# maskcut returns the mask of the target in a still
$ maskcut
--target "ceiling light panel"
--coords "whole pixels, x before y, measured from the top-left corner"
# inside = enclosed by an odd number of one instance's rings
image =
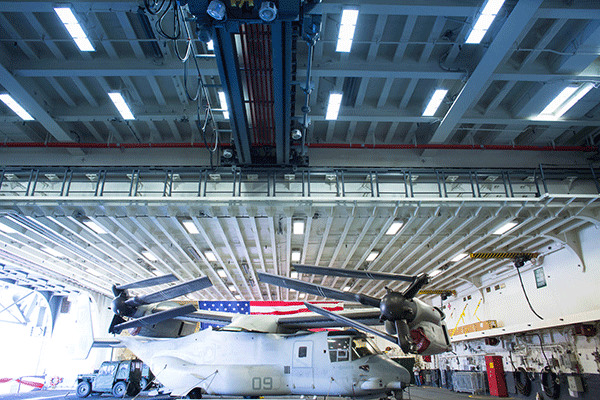
[[[34,120],[34,118],[18,103],[8,94],[0,94],[0,98],[5,104],[7,106],[14,112],[22,119],[26,121]]]
[[[85,52],[90,52],[95,51],[94,47],[81,26],[76,16],[73,12],[70,7],[55,7],[54,9],[56,13],[73,39],[80,51]]]
[[[403,222],[399,221],[394,221],[391,225],[386,232],[386,235],[395,235],[400,229],[403,225]]]
[[[204,254],[208,261],[211,262],[216,262],[217,260],[216,256],[215,255],[212,251],[206,251]]]
[[[533,119],[537,120],[556,120],[559,118],[580,100],[590,91],[594,88],[594,83],[586,83],[582,85],[570,85],[565,88],[546,106],[538,116]]]
[[[2,223],[0,223],[0,231],[11,234],[19,233],[17,231],[10,227]]]
[[[230,118],[225,94],[223,91],[219,91],[218,94],[221,107],[223,111],[223,115],[224,119],[228,119]]]
[[[200,233],[195,224],[193,220],[185,220],[181,222],[183,223],[182,224],[186,230],[189,234],[198,234]]]
[[[434,116],[434,115],[444,99],[448,91],[447,89],[437,89],[432,96],[426,108],[423,113],[423,116]]]
[[[462,260],[464,259],[469,255],[466,253],[460,253],[458,254],[449,261],[453,262],[457,262]]]
[[[372,251],[366,259],[367,262],[369,262],[373,261],[378,257],[379,253],[378,251]]]
[[[477,18],[475,23],[465,42],[465,43],[474,44],[480,43],[490,27],[504,3],[504,0],[488,0],[483,6],[480,13]]]
[[[153,262],[157,261],[157,260],[156,256],[152,253],[148,251],[142,251],[142,254],[147,261]]]
[[[294,262],[299,262],[301,259],[301,252],[299,251],[292,251],[291,256],[291,261]]]
[[[109,92],[108,94],[112,101],[124,120],[131,120],[135,119],[135,118],[126,102],[121,93],[117,92]]]
[[[343,94],[339,92],[331,92],[329,98],[326,114],[326,120],[336,120],[338,116],[342,100]]]
[[[107,232],[99,225],[94,221],[90,219],[85,219],[83,222],[85,225],[96,233],[99,234],[107,234]]]
[[[509,231],[515,227],[518,223],[513,221],[506,223],[493,232],[494,235],[501,235]]]
[[[355,31],[358,14],[358,10],[354,9],[343,9],[340,26],[336,48],[336,52],[350,52]]]
[[[292,229],[293,234],[298,235],[300,235],[304,233],[304,230],[305,224],[303,220],[293,220]]]

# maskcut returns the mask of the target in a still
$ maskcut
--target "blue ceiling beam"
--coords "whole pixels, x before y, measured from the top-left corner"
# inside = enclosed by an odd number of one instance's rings
[[[283,165],[289,163],[290,157],[290,139],[291,117],[291,79],[292,67],[291,63],[292,31],[291,22],[287,21],[276,22],[271,27],[273,55],[273,86],[274,102],[276,156],[277,164]]]
[[[238,163],[243,165],[252,163],[249,133],[249,129],[240,75],[240,69],[238,59],[238,51],[234,39],[234,35],[223,27],[214,26],[213,35],[214,50],[217,60],[217,64],[222,87],[226,97],[229,108],[231,130]]]

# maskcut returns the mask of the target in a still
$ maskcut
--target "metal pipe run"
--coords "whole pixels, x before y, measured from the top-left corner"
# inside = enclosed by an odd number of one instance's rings
[[[305,145],[309,148],[320,149],[377,149],[400,150],[418,149],[447,150],[490,150],[513,151],[561,151],[584,152],[594,152],[598,151],[598,147],[594,146],[542,146],[520,145],[472,145],[450,144],[358,144],[336,143],[311,143]],[[0,144],[0,148],[4,147],[9,148],[86,148],[109,149],[144,148],[206,148],[206,144],[202,143],[95,143],[54,142],[5,142]],[[218,146],[224,148],[231,148],[231,143],[219,143]],[[207,143],[212,147],[215,143]]]

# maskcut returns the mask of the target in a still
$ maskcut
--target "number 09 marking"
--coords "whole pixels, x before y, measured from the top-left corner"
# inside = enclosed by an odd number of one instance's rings
[[[252,389],[255,390],[272,390],[273,388],[273,378],[271,377],[265,377],[261,379],[260,377],[255,377],[253,378],[252,379]]]

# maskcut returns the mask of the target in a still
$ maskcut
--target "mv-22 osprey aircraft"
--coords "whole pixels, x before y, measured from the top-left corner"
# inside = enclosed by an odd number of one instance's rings
[[[420,288],[430,280],[426,275],[413,276],[298,265],[294,265],[297,272],[343,276],[364,279],[399,280],[409,282],[409,287],[402,292],[390,291],[380,299],[357,293],[346,292],[280,276],[259,272],[257,277],[262,282],[342,301],[357,302],[370,307],[362,309],[333,312],[306,302],[305,307],[314,312],[299,316],[245,315],[206,311],[189,311],[191,307],[166,310],[117,324],[111,324],[111,331],[116,332],[126,328],[162,323],[169,319],[192,322],[197,321],[227,324],[221,328],[210,328],[182,337],[166,339],[134,337],[117,337],[120,341],[149,366],[157,378],[173,396],[186,396],[190,398],[201,398],[202,394],[251,397],[278,395],[314,395],[370,398],[392,396],[398,399],[402,398],[402,390],[409,384],[412,374],[380,351],[370,338],[361,331],[378,336],[397,344],[407,353],[429,355],[447,351],[451,348],[442,310],[414,298]],[[115,313],[123,312],[132,315],[140,314],[136,308],[160,297],[156,294],[129,299],[126,292],[118,291],[121,298],[114,303]],[[349,326],[358,330],[310,332],[309,328],[327,328]],[[183,284],[171,289],[169,296],[162,294],[164,299],[192,288]],[[383,323],[387,326],[385,332],[370,327]],[[207,278],[200,278],[200,286],[211,286]]]

